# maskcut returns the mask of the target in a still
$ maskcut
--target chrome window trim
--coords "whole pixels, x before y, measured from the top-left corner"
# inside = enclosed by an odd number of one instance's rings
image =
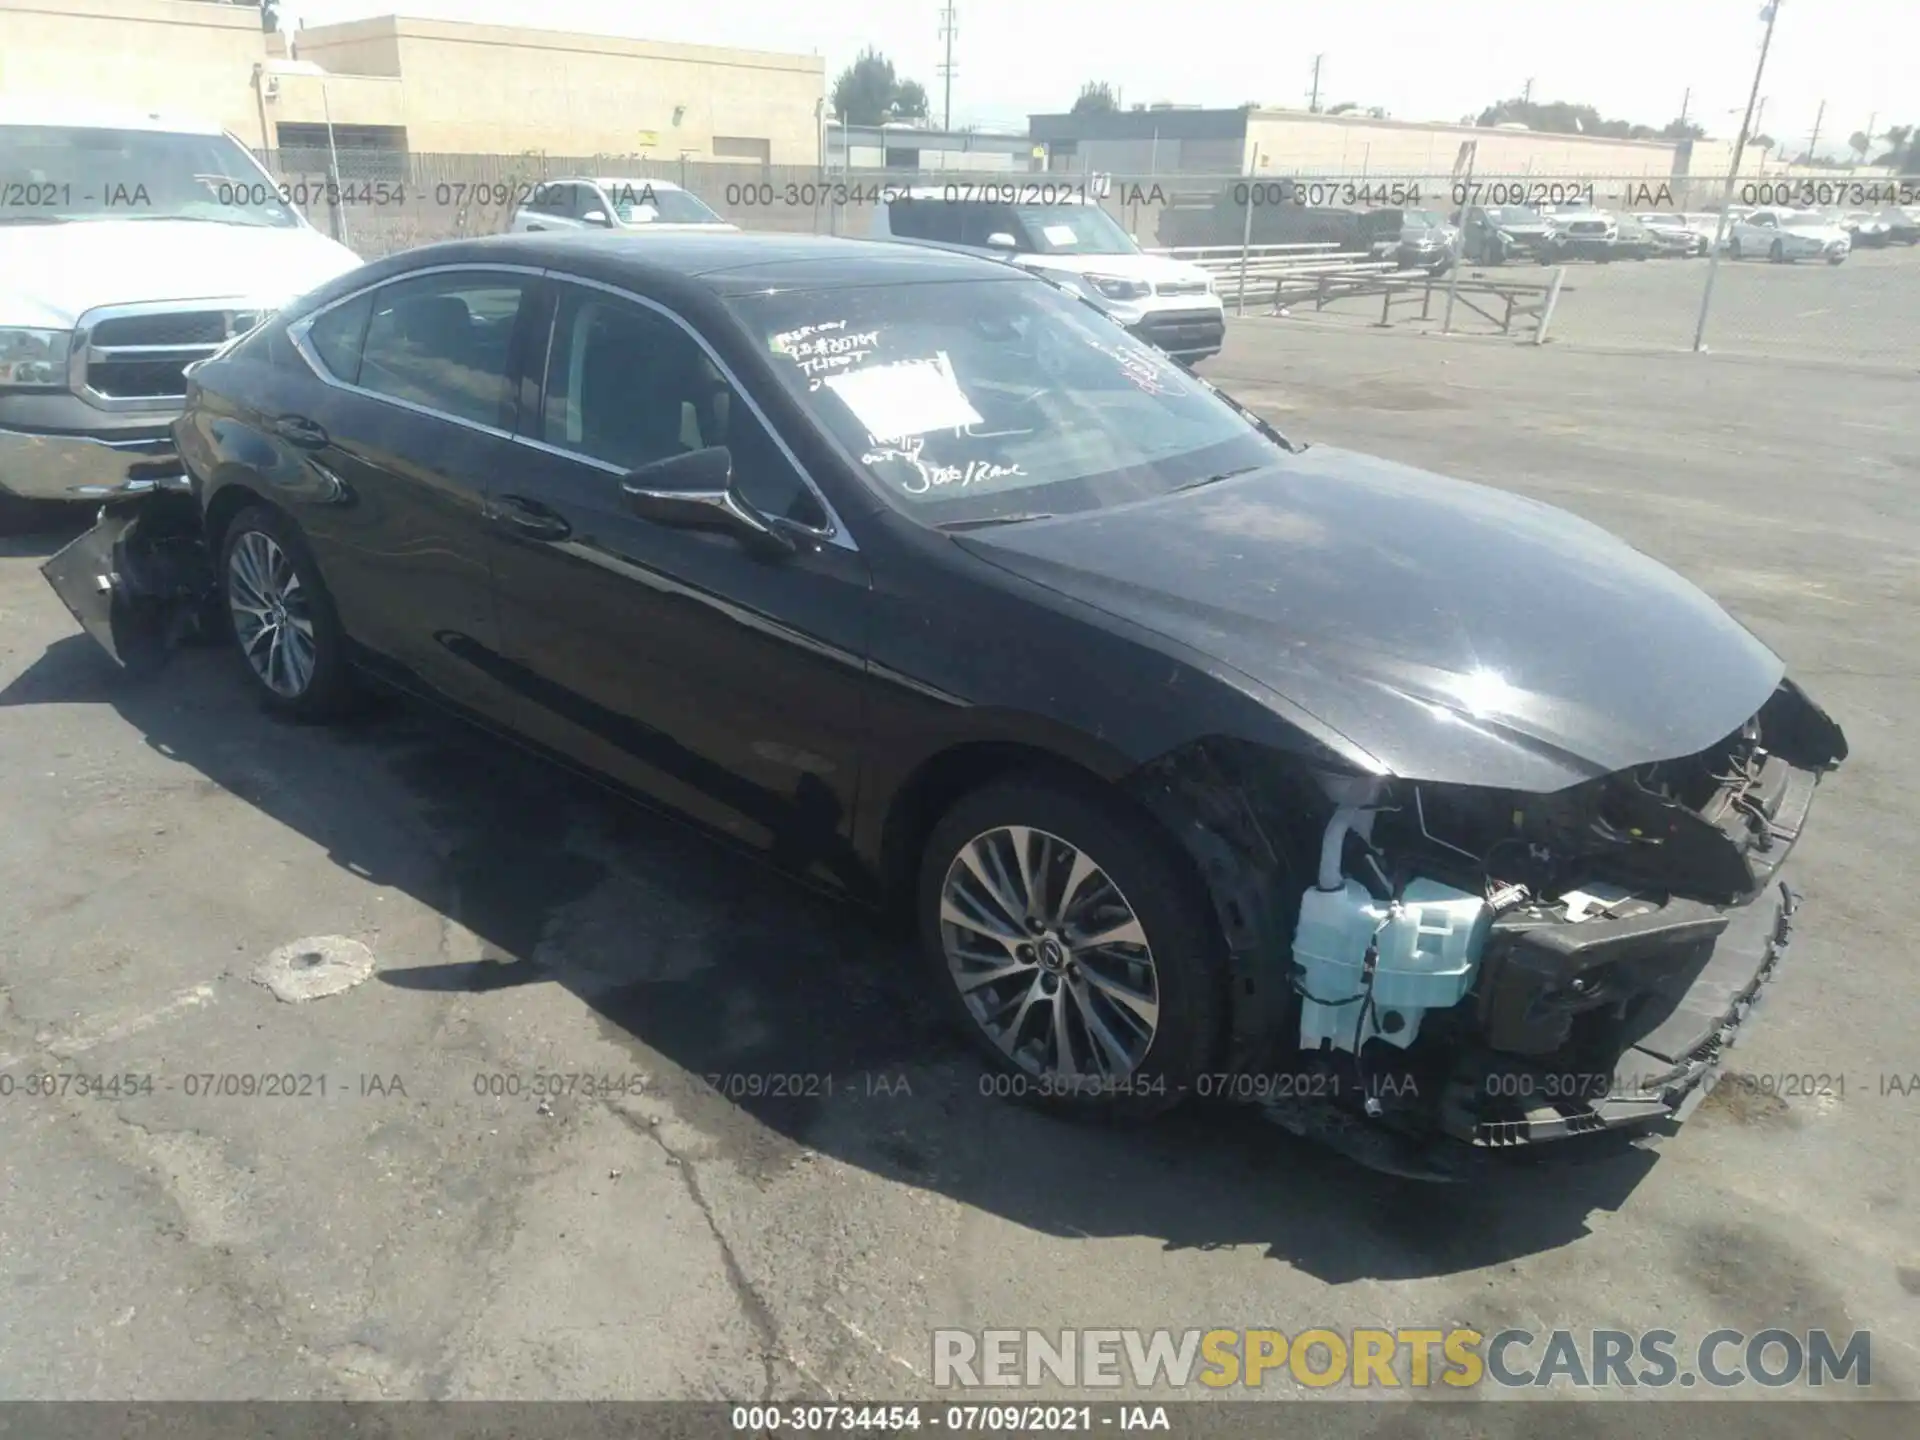
[[[434,274],[483,272],[523,275],[596,290],[630,301],[665,317],[691,337],[741,398],[828,517],[826,527],[814,527],[783,519],[782,523],[826,544],[857,553],[859,549],[832,503],[734,371],[690,322],[659,302],[628,289],[549,268],[490,262],[465,262],[409,270],[363,285],[310,312],[287,327],[288,340],[317,380],[333,388],[588,465],[611,474],[623,475],[627,472],[594,457],[343,381],[328,371],[310,342],[309,330],[319,317],[390,284]],[[546,373],[559,314],[557,302],[549,319],[549,332],[537,388],[544,407]]]
[[[343,381],[328,370],[311,343],[309,331],[317,320],[336,309],[391,284],[424,276],[451,273],[508,273],[540,279],[545,273],[540,267],[481,262],[446,264],[401,272],[360,287],[307,314],[287,327],[288,340],[318,381],[336,389],[505,440],[515,439],[511,431]]]
[[[782,518],[781,523],[820,541],[858,554],[859,549],[827,496],[735,372],[692,324],[661,302],[622,287],[550,268],[543,274],[557,284],[571,284],[605,293],[637,304],[668,319],[693,340],[745,404],[827,516],[827,525],[818,528]],[[521,434],[512,438],[520,443],[624,476],[626,472],[596,458]],[[559,312],[557,297],[550,320],[546,365],[550,365]],[[546,392],[545,365],[539,383],[543,414],[538,418],[543,429]]]

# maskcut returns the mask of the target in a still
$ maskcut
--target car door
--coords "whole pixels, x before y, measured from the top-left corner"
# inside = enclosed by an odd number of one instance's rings
[[[507,379],[526,300],[539,279],[534,269],[461,266],[417,272],[342,300],[293,327],[292,339],[323,382],[307,411],[279,416],[276,427],[303,447],[334,490],[329,502],[303,506],[299,515],[347,633],[364,648],[366,662],[398,683],[498,720],[513,701],[489,672],[466,658],[475,650],[496,649],[487,510],[489,485],[512,460],[516,397]]]
[[[614,228],[616,211],[597,185],[578,183],[571,187],[573,192],[568,214],[579,229]]]
[[[794,459],[715,352],[688,325],[646,297],[556,278],[540,403],[523,413],[512,484],[497,495],[493,553],[502,639],[498,673],[522,695],[520,726],[530,737],[829,883],[858,884],[849,838],[859,776],[869,592],[868,568]],[[752,554],[729,534],[671,527],[636,516],[622,490],[623,476],[640,464],[717,445],[729,448],[738,485],[757,509],[814,528],[820,538],[778,559]]]

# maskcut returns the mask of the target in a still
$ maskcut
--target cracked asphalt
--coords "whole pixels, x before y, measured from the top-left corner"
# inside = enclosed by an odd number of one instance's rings
[[[1919,1071],[1920,994],[1909,971],[1914,713],[1920,447],[1912,378],[1688,356],[1619,357],[1248,320],[1206,371],[1292,433],[1457,473],[1563,505],[1615,530],[1700,583],[1777,649],[1848,730],[1854,756],[1824,789],[1795,865],[1808,907],[1787,967],[1736,1056],[1750,1075],[1841,1075],[1844,1094],[1780,1098],[1725,1087],[1659,1150],[1521,1165],[1498,1187],[1440,1190],[1376,1177],[1237,1111],[1188,1109],[1141,1131],[1072,1127],[980,1095],[980,1074],[919,994],[897,938],[662,819],[437,715],[396,703],[340,729],[293,726],[263,714],[225,651],[190,649],[152,681],[117,675],[35,573],[60,535],[0,541],[0,1091],[0,1374],[0,1399],[400,1399],[929,1398],[933,1327],[1560,1326],[1872,1330],[1875,1395],[1920,1396],[1916,1095],[1885,1083]],[[254,974],[279,946],[330,936],[364,943],[377,965],[364,984],[300,1004],[279,1000]],[[118,1095],[28,1095],[27,1077],[44,1072],[124,1079]]]

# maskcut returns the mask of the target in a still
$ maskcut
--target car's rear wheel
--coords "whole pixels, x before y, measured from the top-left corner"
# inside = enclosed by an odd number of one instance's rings
[[[234,517],[223,540],[221,569],[222,591],[236,644],[258,689],[273,708],[307,718],[325,718],[348,708],[356,692],[337,615],[308,548],[295,525],[283,514],[264,506],[249,506]]]
[[[1786,255],[1783,240],[1776,239],[1772,244],[1769,251],[1769,258],[1774,263],[1783,263],[1786,259]]]
[[[1728,252],[1731,259],[1738,260],[1742,258],[1742,250],[1741,245],[1738,239],[1734,238],[1728,242]]]
[[[923,853],[917,899],[922,946],[951,1014],[995,1072],[991,1091],[1070,1113],[1141,1117],[1183,1100],[1211,1056],[1224,1001],[1220,947],[1197,879],[1151,822],[1096,790],[1038,775],[997,782],[964,798],[937,824]]]

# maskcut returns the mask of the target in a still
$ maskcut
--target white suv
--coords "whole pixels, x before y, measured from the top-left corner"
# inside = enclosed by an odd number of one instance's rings
[[[1851,251],[1851,238],[1846,231],[1815,210],[1758,209],[1740,219],[1733,226],[1728,248],[1731,258],[1764,256],[1779,264],[1804,258],[1825,259],[1831,266],[1844,263]]]
[[[875,208],[872,238],[926,243],[963,248],[1027,268],[1083,296],[1136,336],[1183,361],[1193,362],[1218,354],[1224,338],[1224,308],[1208,273],[1196,265],[1145,253],[1094,199],[1072,193],[1078,186],[1008,181],[917,187],[892,195]]]
[[[509,228],[515,232],[603,229],[626,231],[736,231],[738,227],[724,220],[690,192],[669,181],[626,177],[568,177],[539,183],[514,215]]]

